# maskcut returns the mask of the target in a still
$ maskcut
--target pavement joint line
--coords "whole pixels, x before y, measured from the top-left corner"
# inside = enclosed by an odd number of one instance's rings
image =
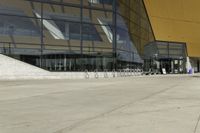
[[[198,126],[200,121],[200,113],[197,120],[197,121],[194,128],[194,133],[197,133]]]
[[[66,129],[68,133],[69,132],[70,132],[76,128],[77,128],[86,124],[91,121],[101,117],[105,117],[105,116],[110,114],[115,111],[116,111],[125,107],[136,103],[140,101],[142,101],[148,99],[149,99],[149,98],[162,93],[167,91],[178,86],[178,84],[174,84],[176,85],[172,85],[171,87],[168,87],[159,91],[156,92],[144,97],[137,100],[136,101],[127,103],[114,108],[110,110],[105,112],[89,118],[82,120],[76,123],[71,125],[72,126],[65,127],[54,132],[52,133],[63,133],[64,130],[65,132],[66,133]]]

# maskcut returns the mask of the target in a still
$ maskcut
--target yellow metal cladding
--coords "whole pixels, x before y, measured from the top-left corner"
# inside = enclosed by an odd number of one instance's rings
[[[147,9],[150,19],[154,33],[157,40],[172,41],[186,42],[187,44],[188,55],[191,57],[200,57],[200,14],[199,16],[200,10],[200,0],[144,0],[145,5]]]

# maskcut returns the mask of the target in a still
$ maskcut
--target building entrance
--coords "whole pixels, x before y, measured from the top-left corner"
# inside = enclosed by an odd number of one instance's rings
[[[172,70],[170,69],[172,68],[171,64],[171,60],[160,60],[160,69],[161,73],[163,68],[164,69],[166,70],[166,73],[171,73]]]
[[[173,42],[155,41],[157,42],[152,42],[146,45],[144,49],[145,67],[146,70],[153,69],[160,70],[161,73],[163,73],[163,68],[166,73],[186,73],[186,56],[187,58],[186,44],[184,43]],[[155,66],[157,67],[154,67]]]
[[[160,71],[162,71],[163,67],[166,71],[166,73],[169,73],[167,74],[171,73],[178,74],[179,73],[183,73],[184,71],[184,66],[183,62],[185,62],[181,59],[162,59],[158,62],[160,62]]]

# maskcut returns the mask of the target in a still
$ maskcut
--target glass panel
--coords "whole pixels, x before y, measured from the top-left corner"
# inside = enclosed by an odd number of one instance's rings
[[[134,41],[136,47],[138,51],[142,56],[144,51],[144,46],[149,42],[155,41],[154,40],[154,38],[153,33],[151,29],[149,20],[145,11],[145,8],[142,1],[140,0],[118,0],[118,9],[117,11],[119,16],[124,19],[124,21],[127,26],[128,31],[131,33],[130,37],[132,41]]]
[[[0,23],[0,34],[3,35],[8,35],[13,36],[11,35],[24,36],[37,36],[41,35],[39,33],[39,28],[38,28],[32,23],[31,19],[27,18],[20,17],[14,16],[10,17],[12,16],[4,16],[0,15],[1,16]]]
[[[133,62],[142,63],[142,60],[135,46],[135,45],[131,39],[129,33],[128,27],[125,22],[123,18],[119,15],[117,15],[117,33],[116,37],[117,41],[117,47],[120,52],[119,53],[120,60],[124,61]]]
[[[59,3],[70,4],[75,4],[79,5],[80,4],[80,0],[49,0],[47,1]]]
[[[52,15],[53,16],[60,16],[60,19],[71,17],[79,17],[80,19],[80,8],[79,6],[75,7],[61,5],[47,4],[43,4],[44,16],[45,19],[50,19]],[[37,12],[39,11],[37,10],[33,10]]]
[[[54,20],[55,23],[63,34],[65,40],[69,40],[73,39],[75,40],[79,40],[81,37],[80,33],[81,25],[79,22],[72,22],[62,21],[58,21]],[[83,24],[82,29],[82,39],[85,40],[101,41],[101,39],[95,27],[93,26],[95,25],[89,24]]]
[[[83,9],[83,17],[88,19],[92,22],[90,23],[97,24],[101,24],[99,23],[99,19],[101,19],[108,20],[112,22],[112,18],[113,16],[112,12],[108,11],[105,11],[101,10],[103,11],[95,10],[87,9]],[[86,22],[88,21],[84,20],[82,21],[86,21]]]
[[[0,38],[1,42],[0,47],[7,47],[22,48],[26,49],[27,48],[39,48],[41,34],[40,33],[40,25],[38,20],[34,18],[33,14],[29,12],[31,8],[27,3],[28,2],[19,2],[20,5],[16,4],[16,1],[13,1],[13,3],[9,0],[5,2],[1,1],[0,2],[1,6],[0,7],[0,18],[1,16],[0,23]],[[14,50],[10,52],[20,53],[20,50],[12,49]],[[23,53],[31,53],[29,52],[23,51],[25,52]],[[38,7],[40,7],[39,4]],[[22,7],[25,6],[24,8]]]
[[[113,0],[83,0],[83,5],[87,7],[87,6],[92,8],[95,9],[106,10],[104,9],[108,10],[112,10]]]
[[[113,0],[88,0],[90,3],[95,4],[110,4],[110,6],[113,2]]]

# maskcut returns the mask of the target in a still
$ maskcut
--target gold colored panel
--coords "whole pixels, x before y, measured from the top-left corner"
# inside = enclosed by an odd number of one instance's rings
[[[200,32],[200,17],[199,13],[200,11],[199,4],[200,6],[200,1],[198,0],[144,0],[150,19],[156,39],[159,40],[165,41],[169,41],[186,42],[187,45],[188,55],[192,57],[200,57],[200,36],[199,38]]]

